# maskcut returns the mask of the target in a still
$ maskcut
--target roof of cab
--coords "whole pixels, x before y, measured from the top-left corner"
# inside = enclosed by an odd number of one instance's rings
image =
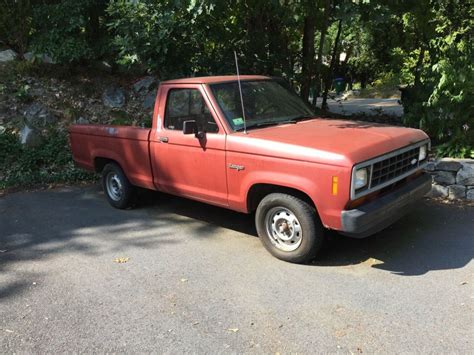
[[[237,80],[237,75],[229,75],[227,76],[214,76],[200,77],[196,77],[177,79],[170,80],[162,82],[161,84],[204,84],[219,83],[233,81]],[[240,75],[240,80],[265,80],[272,79],[266,76],[256,75]]]

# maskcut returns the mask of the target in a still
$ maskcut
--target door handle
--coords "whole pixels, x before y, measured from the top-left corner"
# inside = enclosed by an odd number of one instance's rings
[[[159,141],[163,143],[168,143],[169,139],[168,137],[159,137]]]

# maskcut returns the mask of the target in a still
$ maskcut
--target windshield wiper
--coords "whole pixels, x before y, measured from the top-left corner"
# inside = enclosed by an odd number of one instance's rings
[[[297,123],[297,121],[291,120],[286,120],[284,121],[270,121],[253,124],[246,127],[247,129],[258,128],[276,125],[286,124]],[[234,130],[237,131],[243,131],[244,129],[244,127],[240,127],[240,128]]]
[[[295,124],[300,121],[311,119],[315,116],[311,115],[301,115],[296,117],[289,120],[277,121],[269,121],[253,124],[246,127],[247,129],[258,128],[276,125],[289,124]],[[242,127],[235,130],[236,131],[242,131],[245,129]]]
[[[290,124],[290,123],[293,124],[298,122],[296,121],[292,119],[293,120],[275,121],[271,121],[259,123],[251,126],[254,127],[262,127],[275,125]]]
[[[311,119],[315,117],[314,115],[310,115],[306,114],[304,115],[300,115],[295,117],[290,120],[290,121],[294,121],[295,123],[301,121]]]

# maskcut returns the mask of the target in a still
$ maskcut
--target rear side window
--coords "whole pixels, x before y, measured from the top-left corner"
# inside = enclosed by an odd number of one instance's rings
[[[183,121],[195,120],[200,131],[204,131],[210,133],[218,132],[218,127],[214,119],[211,114],[207,105],[199,90],[195,89],[173,89],[169,91],[167,100],[164,125],[167,129],[174,130],[183,130]]]

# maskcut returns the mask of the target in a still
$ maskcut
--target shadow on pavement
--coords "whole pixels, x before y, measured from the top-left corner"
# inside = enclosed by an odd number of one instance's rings
[[[365,239],[356,239],[340,236],[335,233],[331,233],[331,240],[328,247],[311,265],[329,267],[353,265],[363,263],[369,263],[374,268],[389,271],[395,274],[408,276],[417,275],[422,275],[430,271],[461,268],[471,261],[474,256],[474,207],[463,205],[446,204],[426,199],[410,214],[406,216],[384,231]],[[257,235],[254,225],[254,215],[247,215],[164,194],[146,192],[143,197],[141,207],[147,209],[159,207],[167,212],[184,216],[256,237]]]
[[[422,275],[430,271],[461,268],[471,261],[474,256],[474,207],[458,205],[449,205],[427,199],[420,203],[418,207],[410,214],[406,216],[387,229],[373,236],[363,239],[354,239],[331,233],[331,240],[328,247],[312,265],[317,266],[343,266],[364,263],[369,263],[372,267],[405,276]],[[152,208],[158,206],[166,211],[230,229],[252,236],[257,236],[253,221],[254,215],[250,216],[188,200],[158,193],[146,193],[143,208]]]
[[[462,268],[474,258],[474,207],[465,205],[449,205],[430,200],[424,200],[413,212],[403,218],[387,229],[371,237],[362,240],[340,237],[336,237],[329,251],[313,264],[323,266],[351,265],[364,262],[368,263],[374,268],[389,271],[395,274],[407,276],[422,275],[430,271]]]
[[[105,252],[120,253],[131,248],[157,249],[160,245],[178,243],[171,226],[192,228],[192,235],[200,237],[210,237],[218,226],[210,224],[203,224],[191,219],[183,218],[178,214],[170,212],[165,208],[140,208],[133,210],[118,210],[110,207],[99,188],[66,188],[35,192],[22,192],[5,196],[0,199],[0,300],[21,293],[31,287],[32,283],[42,276],[37,272],[26,272],[19,267],[23,261],[37,261],[44,260],[63,253],[93,256],[100,256]]]
[[[100,255],[106,251],[119,252],[125,248],[158,248],[165,243],[179,243],[174,236],[174,229],[179,227],[190,228],[192,237],[209,238],[216,236],[221,227],[256,237],[253,215],[246,215],[201,203],[154,192],[143,193],[139,205],[133,210],[117,210],[110,207],[99,187],[82,189],[74,188],[40,192],[12,194],[0,199],[0,275],[4,280],[0,286],[0,300],[22,292],[37,274],[18,273],[14,266],[26,260],[40,260],[65,252],[92,255]],[[334,267],[367,263],[374,268],[405,276],[422,275],[430,271],[462,268],[473,259],[474,251],[474,207],[449,205],[428,200],[421,202],[418,208],[386,230],[371,237],[360,240],[337,236],[317,260],[307,266]]]

